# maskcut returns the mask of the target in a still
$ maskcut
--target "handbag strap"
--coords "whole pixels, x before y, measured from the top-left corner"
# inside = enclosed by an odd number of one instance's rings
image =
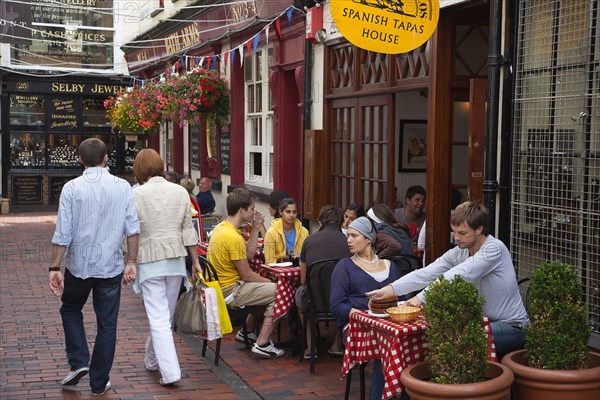
[[[202,275],[205,281],[207,282],[218,281],[219,279],[217,273],[215,269],[212,265],[203,254],[199,256],[202,269]]]

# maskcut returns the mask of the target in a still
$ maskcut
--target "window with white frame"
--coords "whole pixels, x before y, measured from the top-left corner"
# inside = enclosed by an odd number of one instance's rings
[[[252,56],[246,56],[244,64],[245,92],[245,122],[246,126],[245,133],[245,183],[268,188],[273,188],[273,100],[268,80],[269,68],[272,64],[273,52],[272,48],[264,46],[258,48]]]

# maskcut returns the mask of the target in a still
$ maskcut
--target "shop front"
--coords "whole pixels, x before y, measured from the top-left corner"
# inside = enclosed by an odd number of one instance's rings
[[[112,173],[132,180],[132,167],[135,156],[139,150],[147,146],[147,135],[140,133],[115,135],[106,116],[103,100],[128,87],[119,77],[115,79],[47,77],[40,79],[25,78],[21,76],[6,76],[4,83],[2,115],[2,172],[3,193],[10,199],[11,204],[24,205],[28,204],[49,205],[58,204],[63,185],[69,180],[80,175],[82,168],[78,160],[78,146],[85,139],[94,137],[102,140],[106,143],[109,155],[109,167]]]

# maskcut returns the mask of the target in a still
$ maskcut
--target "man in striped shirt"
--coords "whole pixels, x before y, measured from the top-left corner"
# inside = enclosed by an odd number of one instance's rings
[[[92,138],[83,141],[79,147],[79,158],[85,169],[81,176],[66,183],[61,191],[56,227],[52,240],[52,257],[49,269],[49,284],[51,291],[63,301],[60,310],[65,336],[67,357],[71,372],[60,382],[64,386],[75,386],[89,371],[92,394],[101,395],[110,389],[109,375],[114,358],[121,287],[136,279],[138,237],[140,230],[131,187],[127,181],[111,175],[106,167],[108,159],[106,145],[99,139]],[[91,361],[83,321],[82,309],[91,292],[93,296],[93,303],[98,325]],[[127,261],[124,261],[122,244],[124,235],[127,237]],[[64,278],[59,267],[64,256],[65,260]]]

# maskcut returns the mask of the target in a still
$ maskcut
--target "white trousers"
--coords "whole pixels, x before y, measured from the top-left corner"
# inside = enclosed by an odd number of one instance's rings
[[[164,384],[175,382],[181,379],[181,372],[175,347],[171,325],[182,280],[182,276],[161,276],[144,280],[141,284],[144,303],[150,327],[150,335],[146,342],[144,363],[146,368],[150,370],[155,370],[159,368]]]

